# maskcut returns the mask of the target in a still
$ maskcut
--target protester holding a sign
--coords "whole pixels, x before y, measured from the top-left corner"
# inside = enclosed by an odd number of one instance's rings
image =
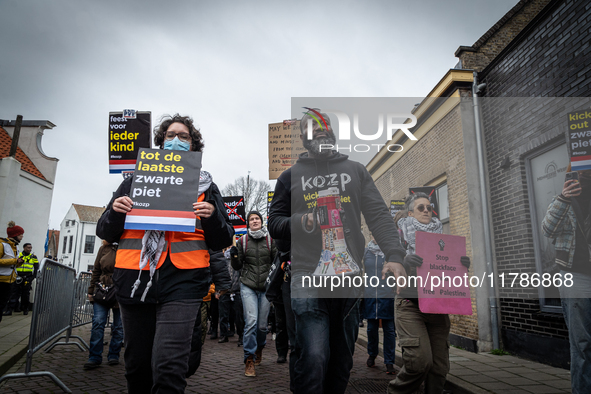
[[[441,393],[446,380],[446,376],[449,371],[449,351],[447,342],[450,330],[450,322],[448,314],[431,314],[421,312],[419,308],[417,288],[407,286],[398,292],[395,302],[395,322],[400,344],[403,350],[403,366],[395,380],[391,381],[388,388],[389,394],[414,393],[424,380],[426,393]],[[404,268],[409,276],[416,276],[416,268],[422,265],[424,259],[416,253],[416,232],[442,233],[442,225],[439,219],[432,217],[433,210],[428,194],[417,192],[410,196],[407,202],[408,217],[399,220],[398,225],[402,231],[407,251],[403,263]],[[469,267],[470,261],[466,255],[461,258],[462,265]]]
[[[191,335],[201,302],[208,290],[210,275],[208,249],[219,250],[231,245],[234,232],[226,213],[221,195],[210,174],[201,170],[198,183],[193,181],[186,190],[175,183],[177,194],[189,193],[194,197],[192,206],[195,218],[192,232],[126,229],[126,216],[134,210],[134,201],[130,197],[132,178],[126,179],[118,189],[97,224],[97,235],[109,242],[119,242],[113,279],[117,288],[117,298],[121,309],[125,336],[125,366],[129,393],[170,392],[184,392],[186,385],[185,374],[188,368]],[[154,143],[162,149],[175,151],[171,157],[177,176],[184,160],[183,151],[201,152],[203,148],[202,134],[193,125],[192,118],[178,115],[165,117],[155,131]],[[180,212],[188,207],[170,206],[169,211]],[[160,201],[157,214],[163,211],[165,201]],[[147,170],[159,171],[160,166],[153,164]],[[173,164],[161,163],[162,168],[173,168]],[[163,183],[151,186],[152,190],[164,187]],[[151,156],[167,157],[169,153]],[[154,181],[166,178],[155,176]],[[136,171],[141,164],[139,158]],[[142,223],[139,219],[134,224]]]
[[[591,194],[591,170],[572,172],[569,165],[566,181],[561,194],[553,199],[542,222],[542,228],[545,236],[554,239],[556,268],[560,270],[560,274],[555,274],[553,278],[559,275],[563,282],[559,289],[564,316],[569,332],[570,351],[571,361],[570,365],[572,393],[579,393],[587,392],[591,386],[591,337],[589,329],[591,325]],[[566,281],[570,278],[572,286],[567,286]]]

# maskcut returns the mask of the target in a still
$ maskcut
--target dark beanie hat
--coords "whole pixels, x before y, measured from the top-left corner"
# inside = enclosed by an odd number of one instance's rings
[[[10,238],[14,238],[22,234],[24,234],[24,229],[21,227],[16,225],[14,221],[10,221],[8,224],[7,231],[7,236]]]
[[[253,210],[249,212],[247,216],[247,229],[249,226],[249,220],[250,216],[254,214],[255,215],[259,216],[260,219],[263,224],[263,218],[261,214],[257,211]]]

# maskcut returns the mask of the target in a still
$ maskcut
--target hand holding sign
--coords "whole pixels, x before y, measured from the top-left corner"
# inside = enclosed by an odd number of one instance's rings
[[[123,196],[118,198],[113,202],[113,209],[115,212],[122,213],[126,213],[130,211],[133,207],[133,201],[127,196]]]
[[[208,218],[212,215],[215,210],[215,206],[207,202],[196,202],[194,203],[193,204],[193,208],[195,212],[195,215],[202,218]]]

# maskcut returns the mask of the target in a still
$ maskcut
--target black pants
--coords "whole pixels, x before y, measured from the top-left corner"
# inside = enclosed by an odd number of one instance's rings
[[[291,287],[290,289],[291,282],[287,281],[282,283],[282,292],[283,304],[285,312],[285,318],[290,350],[289,361],[290,389],[293,393],[294,389],[295,364],[298,358],[298,353],[296,350],[296,330],[295,317],[291,305]]]
[[[9,301],[11,292],[12,284],[10,283],[0,282],[0,323],[2,320],[2,312],[7,305]]]
[[[217,335],[218,330],[219,318],[219,303],[218,299],[216,299],[214,294],[212,294],[211,299],[210,310],[211,324],[210,326],[212,335]]]
[[[220,337],[227,337],[229,329],[229,318],[231,306],[231,301],[229,292],[221,295],[218,301],[219,318],[220,332]]]
[[[239,291],[233,296],[234,300],[232,303],[232,305],[235,317],[236,332],[239,338],[242,338],[244,334],[244,327],[245,325],[243,313],[243,305],[241,296]]]
[[[283,303],[277,302],[273,302],[275,313],[276,338],[275,340],[276,348],[278,356],[287,357],[289,346],[289,342],[286,324],[286,316],[285,307]]]
[[[163,393],[183,393],[186,386],[185,376],[187,372],[190,349],[190,338],[202,300],[180,300],[161,304],[136,304],[130,305],[120,304],[124,329],[125,343],[126,349],[124,354],[128,394]]]
[[[19,310],[24,311],[29,308],[29,300],[32,282],[33,278],[32,275],[22,276],[22,282],[18,284],[14,283],[12,286],[9,304],[8,305],[8,310]]]

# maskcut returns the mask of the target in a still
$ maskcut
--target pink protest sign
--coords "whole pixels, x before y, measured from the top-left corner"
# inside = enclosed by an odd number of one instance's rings
[[[472,315],[472,308],[470,294],[468,270],[460,262],[461,256],[466,256],[466,248],[465,237],[423,232],[416,232],[416,254],[423,258],[423,265],[417,268],[417,274],[424,280],[417,280],[417,286],[420,310],[425,313]]]

